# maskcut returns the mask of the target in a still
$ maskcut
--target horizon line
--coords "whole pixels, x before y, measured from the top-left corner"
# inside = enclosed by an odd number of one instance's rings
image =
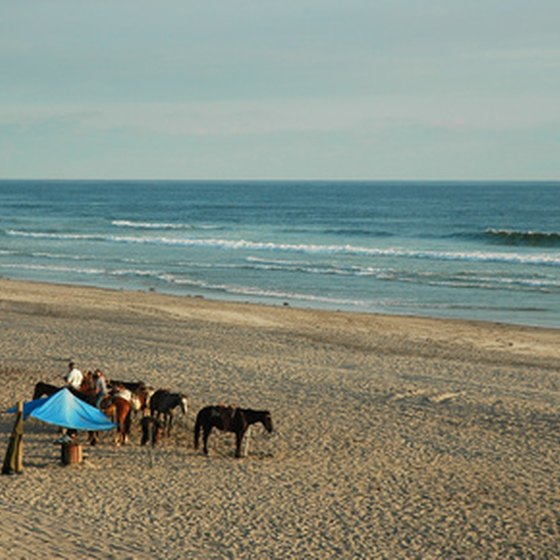
[[[346,182],[359,183],[485,183],[560,183],[560,178],[550,178],[546,179],[540,178],[456,178],[376,178],[300,178],[296,177],[286,178],[167,178],[148,177],[144,178],[114,178],[108,177],[90,178],[70,177],[66,178],[56,177],[0,177],[0,182],[18,181],[25,182],[37,181],[48,182],[68,182],[72,181],[81,182],[182,182],[231,183],[235,182],[268,183],[288,183],[300,182],[311,183],[315,182],[330,183]]]

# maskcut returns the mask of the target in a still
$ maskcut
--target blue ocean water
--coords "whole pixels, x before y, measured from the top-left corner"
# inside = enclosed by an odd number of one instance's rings
[[[111,181],[4,181],[0,182],[0,275],[7,278],[87,285],[129,290],[144,290],[228,300],[367,312],[475,319],[560,328],[560,183],[377,182]]]

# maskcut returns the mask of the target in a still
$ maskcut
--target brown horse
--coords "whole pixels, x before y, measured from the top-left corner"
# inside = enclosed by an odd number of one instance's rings
[[[153,389],[147,386],[145,382],[141,381],[124,381],[111,379],[108,383],[108,387],[112,391],[118,388],[125,388],[131,392],[133,398],[131,403],[132,409],[135,414],[140,411],[144,417],[149,409],[149,404],[150,398],[153,393]]]
[[[268,432],[273,432],[272,421],[270,412],[265,410],[257,411],[257,410],[237,408],[229,406],[218,405],[216,406],[208,406],[201,409],[197,415],[194,433],[194,448],[198,449],[200,431],[203,430],[203,452],[208,455],[207,441],[211,432],[214,427],[220,430],[235,433],[236,437],[236,447],[235,458],[241,457],[241,446],[243,438],[249,426],[255,423],[260,422]]]
[[[101,403],[101,409],[117,426],[117,431],[115,439],[115,445],[123,445],[128,442],[131,425],[131,403],[129,399],[121,393],[116,393],[116,394],[108,397],[103,401]]]

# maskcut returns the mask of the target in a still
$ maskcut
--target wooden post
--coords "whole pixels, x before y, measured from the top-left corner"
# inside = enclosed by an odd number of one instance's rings
[[[23,401],[18,401],[17,406],[16,420],[10,437],[6,453],[2,470],[2,474],[21,474],[23,470]]]

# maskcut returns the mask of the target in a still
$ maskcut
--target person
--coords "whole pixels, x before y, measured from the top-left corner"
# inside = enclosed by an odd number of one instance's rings
[[[94,373],[94,385],[96,397],[96,407],[100,409],[100,405],[103,400],[108,394],[107,381],[103,373],[100,369],[96,369]]]
[[[64,379],[67,385],[73,390],[79,391],[81,387],[84,377],[81,371],[76,367],[74,362],[70,361],[68,365],[68,372]],[[62,436],[55,443],[67,443],[77,438],[77,430],[62,428]]]
[[[68,365],[68,373],[65,378],[66,383],[73,388],[79,391],[83,381],[83,375],[81,371],[75,366],[74,362],[70,362]]]

